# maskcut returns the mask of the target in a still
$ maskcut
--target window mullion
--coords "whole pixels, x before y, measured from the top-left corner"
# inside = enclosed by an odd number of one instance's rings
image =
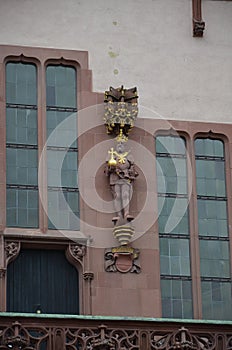
[[[193,306],[193,313],[195,319],[202,319],[202,306],[201,289],[200,266],[200,256],[198,234],[198,223],[197,216],[198,218],[197,201],[196,178],[195,174],[196,174],[195,158],[194,149],[194,141],[191,137],[186,143],[188,157],[187,160],[188,185],[189,201],[189,213],[190,235],[190,252],[191,264],[192,284]]]
[[[47,169],[46,162],[47,164],[46,143],[46,81],[45,68],[42,63],[38,68],[38,97],[37,95],[38,101],[38,166],[39,164],[38,171],[39,197],[39,226],[42,232],[46,232],[48,227],[47,210]]]
[[[230,276],[232,280],[232,230],[232,214],[231,210],[228,209],[232,207],[232,193],[231,172],[231,160],[230,156],[231,152],[231,146],[228,142],[224,142],[224,147],[225,167],[225,176],[226,186],[227,206],[227,210],[228,230],[229,245],[230,259]]]
[[[3,59],[0,63],[0,101],[3,101],[3,103],[0,103],[0,124],[1,128],[0,147],[0,162],[1,166],[0,179],[0,209],[2,214],[0,218],[0,226],[2,231],[6,226],[6,117],[5,119],[6,111],[5,104],[6,100],[5,85],[3,82],[5,82],[5,64]]]

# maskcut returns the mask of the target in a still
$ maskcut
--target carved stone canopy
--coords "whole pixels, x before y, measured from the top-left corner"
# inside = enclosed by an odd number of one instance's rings
[[[122,129],[124,135],[128,136],[129,132],[133,126],[138,113],[138,106],[137,102],[138,96],[136,87],[128,89],[126,89],[122,86],[117,88],[110,87],[109,91],[105,91],[105,98],[104,100],[105,104],[105,108],[104,121],[107,129],[107,133],[117,136]]]
[[[116,88],[110,87],[109,91],[105,91],[105,102],[110,102],[108,101],[117,102],[137,102],[137,97],[138,99],[137,93],[137,89],[136,87],[128,89],[125,89],[122,84],[122,86],[118,88]]]

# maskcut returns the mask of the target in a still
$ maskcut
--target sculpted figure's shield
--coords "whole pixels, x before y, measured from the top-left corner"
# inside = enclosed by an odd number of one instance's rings
[[[116,255],[116,260],[115,265],[116,263],[117,270],[123,273],[129,272],[130,271],[132,267],[133,261],[131,254],[128,253],[124,254],[119,254],[115,253]]]

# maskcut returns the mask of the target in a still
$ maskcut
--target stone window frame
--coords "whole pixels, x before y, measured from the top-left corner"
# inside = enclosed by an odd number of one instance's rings
[[[178,140],[179,137],[183,139],[185,146],[185,153],[181,153],[177,155],[173,151],[173,154],[163,152],[162,155],[157,150],[155,145],[156,153],[155,158],[156,156],[156,164],[158,163],[157,160],[160,156],[165,159],[172,157],[180,159],[185,160],[186,178],[186,193],[175,193],[170,194],[169,192],[162,192],[157,191],[157,200],[160,196],[166,198],[180,198],[188,200],[189,196],[188,191],[188,180],[187,157],[187,144],[185,136],[180,133],[175,135],[171,132],[172,133],[165,133],[157,131],[155,138],[155,143],[156,145],[156,137],[157,139],[161,136],[175,138]],[[176,275],[172,273],[164,274],[160,272],[160,282],[165,281],[169,281],[183,283],[187,281],[192,284],[191,264],[190,243],[190,231],[183,233],[164,233],[159,231],[159,241],[161,242],[162,239],[171,240],[176,240],[178,243],[178,240],[184,240],[188,243],[189,251],[189,263],[190,271],[189,275],[183,274],[181,273]],[[187,211],[188,225],[189,227],[189,218],[190,214],[189,209]],[[156,173],[156,185],[158,189],[157,175]],[[164,316],[170,318],[174,318],[171,316]],[[192,299],[192,308],[193,306],[193,297]],[[161,293],[163,288],[160,288]],[[157,221],[159,222],[159,218]],[[163,309],[162,314],[163,316]],[[192,292],[192,286],[191,289]]]
[[[200,241],[198,231],[198,217],[197,200],[196,177],[196,167],[194,147],[195,138],[208,138],[220,140],[224,143],[225,173],[227,200],[228,237],[230,256],[230,283],[232,283],[231,275],[232,271],[232,230],[231,226],[232,220],[232,215],[231,211],[232,205],[232,198],[230,194],[232,190],[231,181],[232,177],[231,164],[232,159],[230,155],[232,139],[232,127],[226,124],[212,123],[192,122],[169,120],[171,127],[170,129],[162,129],[162,120],[159,126],[155,130],[153,134],[154,138],[161,135],[179,135],[185,138],[187,151],[189,155],[189,161],[187,167],[188,168],[187,172],[188,174],[192,173],[192,184],[189,184],[189,214],[190,236],[190,251],[191,267],[192,287],[193,309],[193,319],[202,319],[202,306],[201,285],[202,279],[200,269]],[[158,219],[154,229],[158,232]]]
[[[0,176],[0,209],[2,213],[0,220],[0,230],[9,235],[16,235],[20,234],[25,236],[33,234],[33,236],[48,236],[48,222],[46,213],[39,198],[39,226],[37,229],[17,228],[6,228],[6,180],[5,176],[6,168],[6,159],[5,155],[6,149],[6,138],[5,134],[6,122],[5,109],[6,103],[5,80],[5,67],[7,62],[14,62],[31,63],[35,65],[37,70],[37,95],[38,107],[37,111],[38,119],[38,159],[39,159],[46,141],[46,67],[49,65],[61,65],[74,67],[76,71],[77,81],[76,85],[77,91],[77,111],[90,106],[103,102],[103,94],[92,92],[92,73],[88,65],[88,52],[84,51],[64,50],[47,48],[14,46],[8,45],[0,45],[0,112],[1,118],[0,122],[1,128],[0,151],[0,161],[3,166]],[[47,193],[46,186],[47,182],[46,171],[46,166],[44,164],[42,174],[38,179],[40,186],[40,194],[45,204],[47,199]],[[50,234],[53,236],[59,236],[59,230]],[[80,202],[80,210],[82,204]],[[81,153],[81,146],[79,151]]]
[[[93,278],[93,274],[89,269],[89,254],[86,254],[89,237],[78,236],[78,231],[66,231],[67,235],[64,236],[59,230],[48,230],[48,222],[46,213],[42,206],[41,200],[39,199],[39,228],[30,228],[6,227],[6,94],[5,83],[6,73],[5,68],[7,62],[14,62],[31,63],[35,65],[37,70],[37,80],[38,148],[38,160],[46,142],[46,66],[50,64],[72,66],[76,69],[77,83],[77,110],[79,110],[102,103],[104,98],[104,94],[98,93],[92,91],[92,73],[88,65],[88,51],[82,51],[66,50],[47,48],[4,45],[0,45],[0,157],[1,166],[0,175],[0,280],[0,311],[6,311],[6,285],[7,265],[11,260],[5,252],[5,248],[13,244],[14,248],[12,258],[16,258],[21,246],[29,248],[43,249],[54,249],[54,247],[65,249],[67,260],[76,267],[79,272],[80,304],[80,313],[91,314],[91,303],[90,296],[91,282]],[[40,180],[41,192],[44,202],[47,198],[46,173],[46,165],[44,161],[42,176]],[[84,151],[82,143],[78,150],[80,160]],[[82,216],[83,213],[84,203],[80,199],[80,210]],[[71,239],[75,237],[75,244]]]

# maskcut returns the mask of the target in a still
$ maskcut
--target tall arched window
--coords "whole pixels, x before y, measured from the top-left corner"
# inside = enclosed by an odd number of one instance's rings
[[[77,110],[76,91],[76,71],[74,67],[59,65],[48,65],[46,72],[46,82],[47,136],[47,163],[48,185],[48,228],[55,229],[77,230],[79,227],[78,216],[79,218],[79,207],[77,173],[77,123],[76,114]]]
[[[232,308],[231,307],[231,291],[230,262],[229,243],[227,213],[227,201],[225,171],[224,145],[221,140],[205,138],[196,138],[195,143],[196,175],[198,215],[198,227],[200,250],[201,291],[202,293],[202,311],[204,319],[231,319]]]
[[[187,180],[186,155],[185,140],[177,136],[156,136],[156,154],[157,182],[159,213],[159,217],[158,221],[159,229],[160,251],[162,310],[162,317],[183,318],[192,318],[192,289],[190,263],[189,234],[188,203]]]
[[[7,216],[7,226],[20,227],[38,227],[38,219],[39,215],[38,210],[38,153],[37,130],[37,73],[35,65],[15,62],[9,62],[6,66],[6,156],[7,170],[6,174],[7,192],[6,206]]]
[[[1,236],[0,268],[1,272],[0,310],[19,310],[17,302],[17,292],[15,288],[15,283],[24,290],[30,289],[33,296],[32,288],[27,285],[21,285],[17,279],[26,276],[28,270],[33,264],[33,271],[37,271],[39,276],[46,276],[46,272],[41,275],[34,259],[43,244],[50,247],[51,241],[57,243],[57,247],[63,246],[64,238],[71,239],[75,238],[75,242],[86,241],[83,232],[79,232],[79,194],[77,174],[78,170],[77,110],[102,101],[103,94],[93,92],[91,84],[91,73],[88,66],[88,53],[84,51],[23,47],[1,45],[0,56],[0,111],[2,136],[0,140],[1,150],[0,154],[1,166],[0,178]],[[15,240],[17,248],[25,243],[27,248],[39,248],[35,251],[23,249],[17,260],[7,265],[11,259],[4,250],[8,245],[9,238]],[[33,282],[34,287],[34,295],[36,289],[43,281],[31,274],[28,283]],[[23,311],[34,311],[35,301],[31,300],[28,305],[23,304]],[[90,308],[90,302],[83,298],[81,308],[84,312]],[[74,308],[65,309],[67,313],[78,313],[79,307],[74,303]],[[38,259],[49,262],[45,251]],[[57,251],[57,267],[59,272],[59,257],[60,251]],[[65,297],[68,301],[70,296],[68,289]],[[49,312],[45,304],[43,312]],[[56,261],[54,250],[51,254]],[[53,308],[53,312],[63,312]],[[50,301],[54,297],[50,293]],[[8,303],[6,308],[6,293]]]
[[[78,156],[77,139],[77,73],[75,67],[56,64],[46,66],[46,119],[45,123],[42,117],[41,111],[45,106],[38,105],[37,80],[41,81],[41,77],[37,77],[37,69],[35,64],[9,61],[6,65],[6,136],[7,192],[7,227],[37,228],[41,224],[43,229],[79,230],[79,201],[77,171]],[[38,193],[38,168],[41,174],[43,184],[47,183],[47,195],[45,186],[40,185],[40,197]],[[42,218],[44,209],[46,218]],[[47,173],[47,181],[43,180]],[[46,141],[42,135],[46,135]],[[41,150],[38,155],[38,148]]]

